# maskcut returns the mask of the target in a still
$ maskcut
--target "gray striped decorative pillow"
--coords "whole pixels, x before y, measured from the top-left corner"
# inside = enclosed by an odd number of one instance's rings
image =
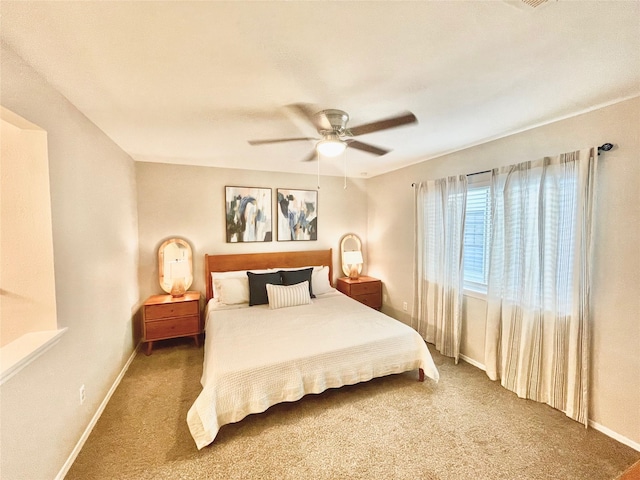
[[[286,286],[270,284],[266,284],[269,307],[271,309],[276,309],[306,304],[310,304],[309,281],[305,281],[298,284]]]

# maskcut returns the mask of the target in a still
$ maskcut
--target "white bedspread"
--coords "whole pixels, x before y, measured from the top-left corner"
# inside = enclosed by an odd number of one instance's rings
[[[416,331],[404,324],[339,293],[329,293],[312,300],[312,304],[273,310],[264,305],[237,309],[216,309],[207,316],[204,369],[202,379],[203,390],[188,412],[187,419],[191,433],[199,449],[213,442],[219,429],[226,424],[239,421],[249,414],[262,412],[280,402],[295,401],[307,394],[322,392],[327,389],[367,381],[373,378],[422,368],[427,376],[438,381],[439,375],[425,343]]]

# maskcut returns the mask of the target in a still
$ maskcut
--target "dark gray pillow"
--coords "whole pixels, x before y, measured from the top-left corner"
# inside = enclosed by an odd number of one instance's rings
[[[268,298],[266,288],[266,284],[282,285],[282,282],[280,272],[256,274],[258,273],[247,272],[249,287],[249,305],[251,306],[264,304],[268,304]]]
[[[312,279],[313,268],[311,268],[296,270],[288,271],[282,270],[280,272],[282,279],[282,284],[286,286],[294,285],[305,281],[309,281],[309,289],[310,297],[315,298],[312,289],[312,284],[311,277]]]

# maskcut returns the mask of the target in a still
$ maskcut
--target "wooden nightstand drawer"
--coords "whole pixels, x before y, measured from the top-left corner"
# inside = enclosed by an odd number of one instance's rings
[[[200,333],[200,320],[198,315],[190,317],[186,317],[178,319],[172,319],[152,321],[146,323],[146,340],[158,340],[183,336],[196,335]]]
[[[199,302],[195,301],[185,301],[187,302],[164,304],[149,305],[145,306],[145,316],[146,320],[151,320],[184,316],[191,315],[199,315]]]
[[[354,299],[372,308],[378,309],[382,307],[381,300],[381,295],[378,293],[369,293],[371,294],[359,295],[353,296]]]
[[[362,283],[356,284],[352,284],[350,290],[352,297],[363,295],[372,294],[377,294],[381,292],[381,281],[374,281],[372,282]]]
[[[346,277],[342,278],[338,278],[337,285],[338,290],[348,296],[372,308],[379,309],[382,307],[382,285],[381,281],[375,278],[361,275],[358,279],[353,279]]]

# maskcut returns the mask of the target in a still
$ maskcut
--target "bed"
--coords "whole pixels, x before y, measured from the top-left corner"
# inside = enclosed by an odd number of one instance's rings
[[[404,324],[358,302],[332,288],[332,254],[331,249],[299,252],[221,255],[206,255],[207,307],[205,326],[205,356],[201,381],[203,389],[188,412],[187,420],[190,431],[199,450],[211,444],[223,425],[240,421],[249,414],[260,413],[278,403],[298,400],[305,395],[366,381],[373,378],[415,370],[420,381],[424,381],[425,374],[437,382],[439,375],[425,342],[416,331]],[[255,288],[255,279],[265,282],[277,272],[284,283]],[[268,291],[268,302],[250,306],[265,287]],[[246,282],[251,282],[250,303],[245,302]],[[306,281],[300,281],[299,275],[306,275]],[[247,271],[252,272],[246,281]]]

